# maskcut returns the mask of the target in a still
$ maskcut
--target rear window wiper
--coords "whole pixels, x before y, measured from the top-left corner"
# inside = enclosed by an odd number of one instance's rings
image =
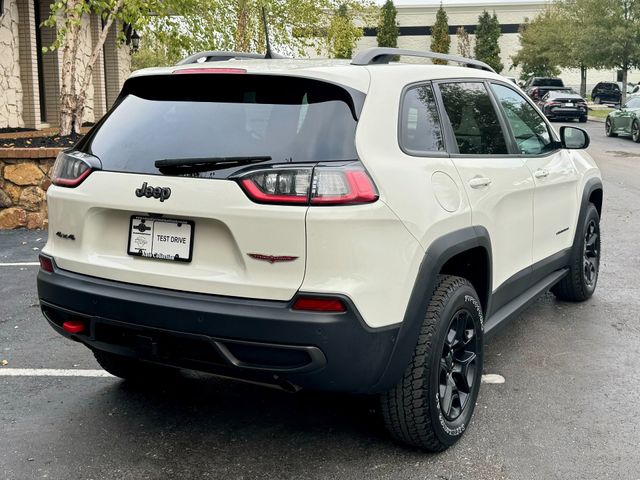
[[[154,164],[161,172],[172,172],[176,173],[183,172],[201,172],[259,163],[272,160],[272,156],[236,156],[232,157],[214,157],[192,158],[170,159],[157,160]]]

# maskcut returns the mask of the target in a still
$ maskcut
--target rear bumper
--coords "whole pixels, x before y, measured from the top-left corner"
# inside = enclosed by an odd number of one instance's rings
[[[53,273],[40,271],[38,275],[38,290],[42,311],[52,328],[64,336],[83,343],[92,349],[107,351],[158,363],[205,371],[226,376],[268,383],[293,385],[304,388],[362,393],[375,393],[378,382],[389,363],[400,325],[374,330],[366,326],[352,302],[347,297],[341,298],[347,306],[346,313],[317,313],[293,311],[290,302],[243,299],[175,291],[105,280],[74,273],[55,268]],[[84,333],[70,334],[62,330],[62,323],[70,319],[83,321],[87,327]]]

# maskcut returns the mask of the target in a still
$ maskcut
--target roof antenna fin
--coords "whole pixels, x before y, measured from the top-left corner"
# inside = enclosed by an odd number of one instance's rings
[[[263,5],[261,9],[262,11],[262,17],[265,37],[266,39],[266,48],[265,59],[271,59],[273,58],[273,54],[271,48],[268,27],[268,25],[266,17],[266,13],[264,5]]]

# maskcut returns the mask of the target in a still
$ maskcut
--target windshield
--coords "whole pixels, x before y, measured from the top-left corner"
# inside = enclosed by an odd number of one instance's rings
[[[155,164],[157,160],[223,157],[271,157],[273,162],[304,162],[352,160],[357,158],[354,144],[357,108],[352,95],[360,94],[329,83],[291,77],[258,76],[241,74],[192,74],[134,78],[127,83],[116,107],[79,148],[100,158],[104,170],[128,172],[161,174]],[[202,171],[200,176],[211,176]]]

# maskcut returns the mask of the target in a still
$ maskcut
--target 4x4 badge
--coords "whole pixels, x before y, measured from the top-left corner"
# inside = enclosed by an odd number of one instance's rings
[[[136,197],[145,197],[149,198],[153,197],[158,199],[162,202],[170,197],[171,193],[171,189],[167,187],[156,187],[148,186],[147,182],[144,182],[141,187],[135,190]]]

